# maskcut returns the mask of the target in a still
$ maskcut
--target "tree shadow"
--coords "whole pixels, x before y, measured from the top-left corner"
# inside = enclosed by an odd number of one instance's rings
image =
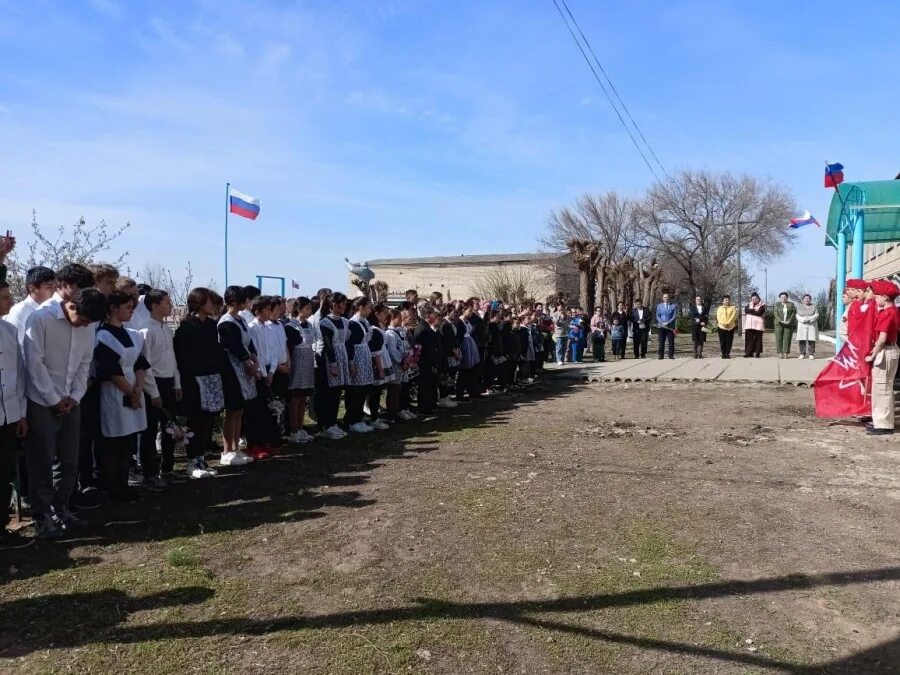
[[[548,600],[493,602],[458,602],[422,597],[405,606],[310,616],[299,615],[264,619],[233,618],[122,627],[122,606],[126,613],[165,605],[202,602],[212,594],[207,588],[189,588],[133,599],[118,591],[58,596],[14,601],[0,605],[0,613],[16,624],[4,628],[8,641],[3,655],[20,654],[49,645],[71,647],[95,643],[109,644],[236,635],[260,636],[283,631],[323,630],[423,620],[468,620],[488,618],[671,654],[680,654],[800,674],[821,675],[828,673],[895,673],[900,642],[896,639],[833,661],[814,665],[797,664],[760,654],[707,647],[660,639],[629,635],[571,624],[534,615],[559,613],[574,614],[678,600],[702,601],[727,596],[742,596],[900,580],[900,566],[819,574],[795,574],[749,581],[727,581],[676,587],[662,586],[619,593],[587,595]],[[70,611],[81,602],[91,604],[91,616],[102,612],[106,622],[99,631],[75,629],[59,619],[59,612]],[[18,632],[15,626],[26,626],[21,617],[36,617],[42,632],[37,638],[25,628]],[[76,615],[81,620],[87,614],[79,611]]]

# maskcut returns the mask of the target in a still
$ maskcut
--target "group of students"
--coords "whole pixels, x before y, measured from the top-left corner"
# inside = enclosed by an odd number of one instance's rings
[[[897,374],[900,351],[898,347],[898,332],[900,328],[900,308],[894,303],[900,294],[900,287],[891,280],[879,280],[847,279],[844,294],[845,309],[838,332],[842,341],[850,344],[858,357],[872,370],[869,380],[871,388],[871,415],[865,418],[867,433],[871,435],[892,435],[895,429],[895,403],[894,384]]]
[[[335,440],[379,430],[514,387],[531,384],[543,368],[548,332],[541,305],[515,310],[498,301],[444,301],[439,292],[424,300],[413,290],[393,306],[322,289],[314,299],[266,296],[253,286],[229,286],[221,296],[209,288],[195,288],[188,294],[185,313],[174,331],[167,322],[174,309],[167,292],[134,282],[109,265],[85,266],[73,263],[56,270],[37,266],[26,273],[26,298],[14,306],[4,272],[0,285],[0,499],[0,549],[25,547],[35,540],[7,529],[12,485],[27,496],[37,538],[52,540],[86,524],[79,512],[100,507],[104,501],[125,502],[140,498],[143,490],[160,493],[174,483],[217,475],[208,460],[217,453],[219,466],[238,466],[263,459],[284,443],[308,443],[315,438],[303,424],[309,412],[320,437]],[[182,444],[187,460],[187,473],[175,471],[175,449]],[[342,426],[337,423],[341,398],[345,409]],[[213,437],[221,419],[221,447]]]

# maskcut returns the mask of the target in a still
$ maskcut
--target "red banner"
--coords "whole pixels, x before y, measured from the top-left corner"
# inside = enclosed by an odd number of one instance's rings
[[[814,387],[816,414],[821,417],[837,417],[864,416],[871,414],[870,383],[871,365],[864,360],[869,350],[859,350],[852,342],[846,341],[836,356],[831,359],[815,380]]]

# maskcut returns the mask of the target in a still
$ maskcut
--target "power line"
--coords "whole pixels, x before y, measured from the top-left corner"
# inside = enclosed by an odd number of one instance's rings
[[[634,119],[624,101],[617,90],[608,74],[603,67],[595,53],[591,45],[568,6],[566,0],[560,0],[571,20],[577,29],[588,50],[596,63],[599,69],[606,79],[609,86],[625,113],[649,151],[651,155],[662,172],[668,178],[670,178],[665,168],[662,164],[651,145]]]
[[[552,0],[561,18],[597,82],[617,116],[620,122],[649,170],[653,175],[657,182],[662,182],[622,115],[619,109],[596,70],[562,10],[557,0]],[[566,10],[591,52],[597,62],[597,65],[607,79],[611,88],[615,91],[611,81],[599,62],[580,28],[566,5]],[[652,155],[667,178],[667,173],[636,123],[622,102],[623,107]],[[616,95],[621,103],[621,98],[616,91]],[[564,6],[566,0],[560,0]]]

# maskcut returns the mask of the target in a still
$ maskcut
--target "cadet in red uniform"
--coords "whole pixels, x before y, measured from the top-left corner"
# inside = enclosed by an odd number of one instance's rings
[[[871,352],[865,359],[872,364],[872,423],[866,431],[872,435],[893,435],[895,425],[893,384],[897,370],[900,353],[897,346],[897,310],[894,305],[894,300],[900,293],[900,288],[891,281],[882,280],[873,282],[870,286],[878,309],[874,324],[875,341]]]
[[[848,334],[848,341],[852,343],[859,352],[860,357],[866,356],[869,352],[874,339],[874,322],[876,309],[869,293],[870,282],[859,279],[851,279],[846,282],[846,288],[851,289],[854,300],[850,305],[847,312],[848,322],[847,326]]]

